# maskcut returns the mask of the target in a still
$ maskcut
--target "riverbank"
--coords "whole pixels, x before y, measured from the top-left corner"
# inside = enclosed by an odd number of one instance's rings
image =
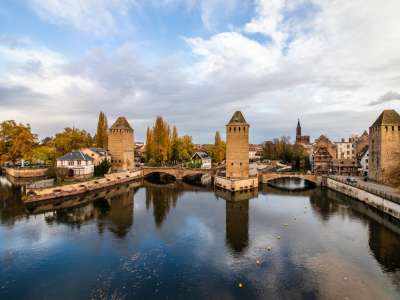
[[[121,172],[117,173],[107,174],[104,178],[91,180],[68,185],[56,187],[40,189],[27,189],[27,196],[24,203],[31,203],[43,201],[53,199],[74,196],[83,194],[89,192],[99,190],[105,188],[111,187],[118,184],[124,183],[138,179],[143,178],[143,170],[138,170]]]
[[[351,185],[347,183],[339,178],[333,177],[328,177],[326,181],[327,187],[331,189],[344,194],[362,202],[379,210],[397,219],[400,219],[400,198],[393,195],[391,195],[375,190],[369,190],[362,186],[357,184]]]

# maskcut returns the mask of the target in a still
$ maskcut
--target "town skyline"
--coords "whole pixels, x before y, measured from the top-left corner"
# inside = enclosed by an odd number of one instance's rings
[[[300,117],[305,132],[314,139],[323,133],[335,140],[366,130],[375,116],[384,109],[400,109],[400,86],[398,57],[400,33],[396,29],[400,2],[393,0],[385,1],[385,5],[372,1],[343,1],[335,2],[318,0],[296,1],[237,1],[188,1],[182,0],[160,1],[68,1],[68,6],[62,1],[44,1],[29,0],[16,3],[8,0],[0,11],[0,120],[14,119],[19,122],[31,124],[33,131],[44,137],[68,127],[76,126],[94,133],[98,111],[103,110],[111,121],[122,115],[127,117],[137,132],[137,139],[143,142],[146,129],[158,114],[194,138],[197,143],[209,143],[215,130],[222,130],[227,121],[226,116],[239,109],[252,121],[251,143],[260,143],[271,138],[290,135],[294,139],[293,126]]]

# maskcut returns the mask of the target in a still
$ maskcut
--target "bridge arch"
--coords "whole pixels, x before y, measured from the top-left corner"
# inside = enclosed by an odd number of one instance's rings
[[[312,174],[296,173],[295,173],[273,172],[275,173],[265,173],[261,175],[262,177],[261,179],[262,183],[268,183],[274,180],[286,178],[293,178],[302,179],[306,181],[308,181],[316,185],[320,185],[321,183],[321,178],[318,176]]]

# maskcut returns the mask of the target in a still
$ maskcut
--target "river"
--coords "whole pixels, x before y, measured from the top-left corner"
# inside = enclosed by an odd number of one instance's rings
[[[149,183],[126,185],[84,201],[77,206],[58,210],[36,209],[34,213],[27,212],[21,200],[20,189],[12,185],[4,178],[0,178],[0,299],[268,299],[400,299],[400,225],[359,202],[329,190],[318,188],[301,191],[287,191],[263,185],[257,192],[232,195],[219,191],[182,184],[169,184],[162,186]],[[291,189],[299,182],[286,182]]]

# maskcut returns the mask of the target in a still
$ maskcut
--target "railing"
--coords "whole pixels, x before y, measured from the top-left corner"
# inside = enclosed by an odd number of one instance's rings
[[[398,204],[400,204],[400,194],[399,196],[395,195],[392,193],[388,193],[381,190],[369,187],[365,185],[360,184],[358,181],[356,182],[351,183],[344,179],[333,175],[326,176],[330,179],[349,185],[360,189],[380,197]]]

